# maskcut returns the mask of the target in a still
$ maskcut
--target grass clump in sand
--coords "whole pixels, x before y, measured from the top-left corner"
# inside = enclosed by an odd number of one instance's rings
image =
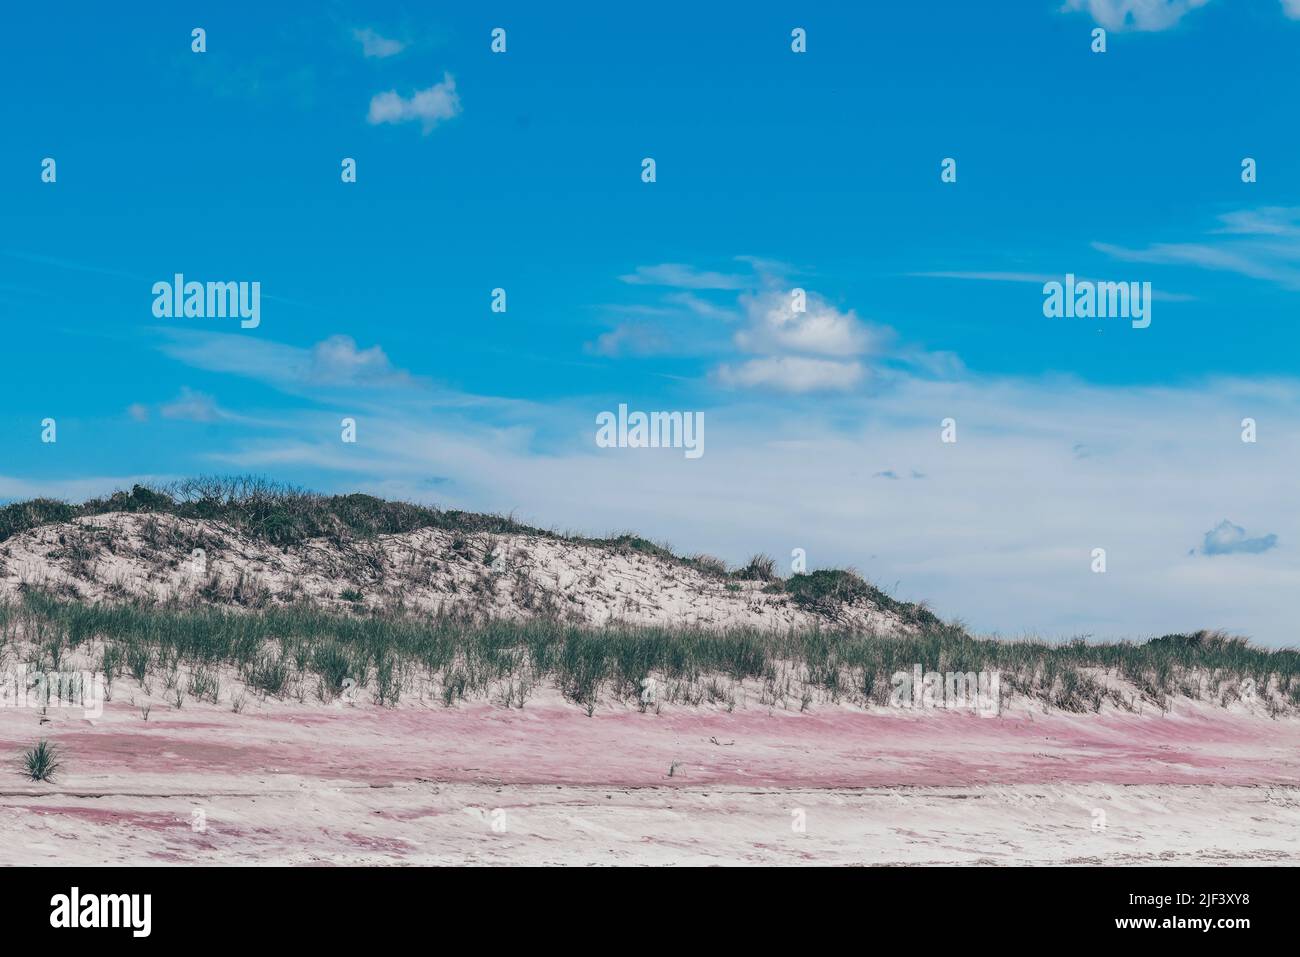
[[[46,740],[41,740],[38,744],[24,753],[21,764],[24,773],[31,781],[44,782],[51,781],[54,775],[61,765],[56,748]]]
[[[468,699],[501,700],[522,708],[530,691],[547,684],[588,710],[604,697],[642,706],[648,683],[657,687],[655,702],[734,707],[738,697],[767,707],[807,707],[820,701],[868,706],[888,704],[894,675],[920,665],[929,672],[999,672],[1004,691],[1038,700],[1046,707],[1077,712],[1097,711],[1105,704],[1136,710],[1149,703],[1165,709],[1179,695],[1224,705],[1260,699],[1277,711],[1300,707],[1300,651],[1259,649],[1243,639],[1206,632],[1165,636],[1144,642],[1066,643],[976,637],[925,612],[915,634],[881,636],[842,628],[781,632],[744,628],[716,631],[688,627],[584,626],[544,617],[518,621],[470,620],[450,615],[420,616],[377,610],[338,613],[305,604],[241,610],[67,601],[30,589],[19,601],[0,603],[0,648],[34,648],[42,668],[82,653],[102,665],[106,679],[140,683],[186,670],[194,697],[221,695],[215,676],[225,669],[257,695],[332,700],[345,688],[366,688],[374,701],[393,704],[417,687],[449,706]],[[805,577],[813,600],[825,600],[839,588],[869,587],[813,574]]]

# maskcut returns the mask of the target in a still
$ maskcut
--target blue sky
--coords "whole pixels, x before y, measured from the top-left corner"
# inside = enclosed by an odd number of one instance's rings
[[[7,10],[0,46],[5,144],[0,153],[0,312],[10,356],[0,388],[0,497],[85,496],[135,481],[217,472],[256,472],[326,490],[358,490],[515,514],[543,525],[600,533],[626,528],[733,560],[806,548],[812,566],[853,565],[884,586],[991,632],[1116,637],[1217,626],[1273,644],[1294,643],[1287,596],[1300,582],[1294,489],[1299,433],[1300,133],[1295,122],[1300,5],[1292,0],[1030,0],[997,4],[656,4],[652,7],[322,3],[303,15],[260,4],[139,3],[108,17],[74,4],[56,18],[34,6]],[[1043,282],[1066,275],[1153,284],[1152,324],[1043,318]],[[617,407],[705,412],[707,454],[595,447],[595,415]],[[153,316],[151,285],[180,271],[189,279],[261,282],[261,323]],[[808,313],[785,315],[792,288],[808,290]],[[339,442],[340,417],[358,419],[357,444]],[[941,445],[939,422],[956,418],[959,442]],[[1258,443],[1239,440],[1244,416],[1258,420]],[[340,182],[341,158],[356,158],[357,183]],[[40,442],[43,418],[58,421],[58,442]],[[1107,548],[1107,573],[1090,571],[1093,548]],[[1242,158],[1258,161],[1258,182],[1242,183]],[[940,182],[943,158],[957,160],[957,183]],[[807,53],[791,52],[792,28],[807,30]],[[507,290],[507,312],[489,310],[493,288]],[[1106,53],[1090,51],[1096,26],[1108,29]],[[206,29],[207,52],[191,52],[192,28]],[[657,182],[641,182],[642,158],[655,158]],[[489,50],[494,27],[506,29],[506,53]],[[57,182],[41,182],[43,158],[56,159]]]

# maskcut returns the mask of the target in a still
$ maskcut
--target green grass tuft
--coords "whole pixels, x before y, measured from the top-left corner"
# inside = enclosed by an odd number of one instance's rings
[[[22,767],[24,772],[32,781],[45,782],[51,781],[53,776],[59,769],[61,765],[56,748],[46,740],[41,740],[37,745],[24,753],[22,760]]]

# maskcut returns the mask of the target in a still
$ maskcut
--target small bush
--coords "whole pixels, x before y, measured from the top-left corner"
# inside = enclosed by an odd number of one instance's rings
[[[282,658],[272,658],[268,656],[262,656],[252,663],[246,674],[246,681],[251,687],[277,697],[283,692],[288,680],[288,668]]]
[[[728,574],[728,568],[726,562],[713,556],[701,553],[693,556],[688,562],[705,574],[710,576],[723,577]]]
[[[806,574],[795,574],[786,583],[786,592],[790,594],[797,605],[812,611],[834,616],[838,614],[842,605],[870,597],[870,587],[856,573],[840,570],[819,570]]]
[[[763,554],[755,554],[745,566],[733,573],[735,577],[746,580],[772,582],[777,580],[775,560],[770,556]]]

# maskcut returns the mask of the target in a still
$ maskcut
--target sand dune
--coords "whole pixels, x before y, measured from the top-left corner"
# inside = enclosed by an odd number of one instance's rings
[[[577,542],[549,535],[470,534],[433,528],[369,539],[316,539],[281,547],[251,537],[221,522],[180,518],[169,514],[117,512],[27,530],[0,544],[0,597],[17,595],[24,586],[47,589],[62,595],[96,601],[146,598],[253,608],[304,601],[327,607],[402,607],[425,612],[443,611],[514,620],[543,614],[597,626],[614,620],[636,624],[726,627],[804,628],[832,624],[886,633],[912,627],[897,614],[864,598],[838,604],[832,613],[800,606],[787,595],[763,590],[766,583],[711,575],[689,564],[637,550]]]

